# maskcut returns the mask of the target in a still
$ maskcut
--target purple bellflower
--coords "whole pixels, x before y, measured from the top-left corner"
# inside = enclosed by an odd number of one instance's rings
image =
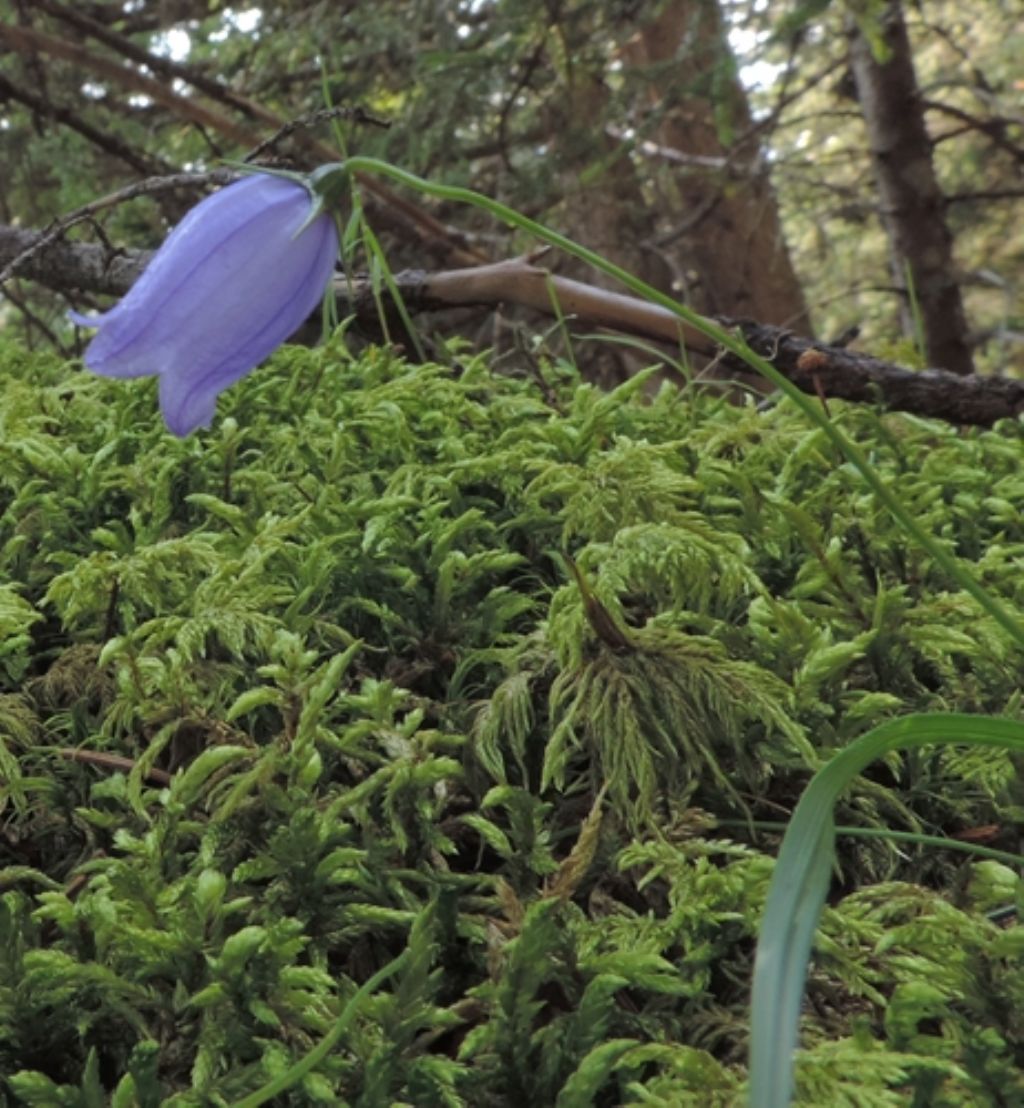
[[[87,367],[100,375],[123,378],[159,375],[159,401],[168,428],[179,437],[211,423],[219,393],[253,369],[301,325],[324,295],[339,250],[334,219],[322,209],[322,201],[299,179],[258,173],[223,188],[194,207],[168,237],[124,298],[107,313],[90,318],[71,311],[70,318],[79,325],[99,328],[83,356]]]

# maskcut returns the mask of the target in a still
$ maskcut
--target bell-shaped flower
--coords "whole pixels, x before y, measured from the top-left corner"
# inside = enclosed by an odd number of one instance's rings
[[[219,393],[259,364],[303,323],[319,302],[332,275],[339,244],[335,224],[316,197],[300,180],[260,173],[242,179],[198,203],[173,230],[125,297],[108,312],[92,318],[69,312],[75,323],[99,329],[85,352],[85,365],[100,374],[117,378],[158,374],[160,403],[167,426],[180,437],[211,423]]]

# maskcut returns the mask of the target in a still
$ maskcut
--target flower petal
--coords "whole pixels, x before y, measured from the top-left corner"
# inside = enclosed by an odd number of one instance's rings
[[[218,392],[253,368],[294,331],[314,309],[329,280],[339,246],[333,220],[324,213],[309,219],[314,201],[304,186],[295,181],[259,174],[226,187],[193,208],[163,244],[130,292],[111,311],[92,319],[72,314],[74,321],[100,328],[84,355],[88,368],[116,378],[159,373],[161,403],[168,425],[179,435],[210,422]]]
[[[227,334],[238,321],[237,307],[252,303],[252,289],[261,286],[260,270],[272,278],[281,257],[307,237],[292,238],[310,211],[311,198],[299,183],[263,175],[243,179],[211,196],[191,210],[164,243],[128,294],[98,321],[100,331],[86,352],[86,364],[95,371],[112,377],[160,373],[179,363],[179,353],[203,348]],[[299,261],[309,255],[299,249]]]
[[[337,234],[332,220],[324,215],[313,222],[296,242],[308,239],[305,254],[287,256],[258,288],[252,289],[249,301],[236,300],[224,306],[225,318],[230,314],[235,341],[228,345],[214,340],[220,336],[206,335],[210,345],[195,351],[195,362],[163,372],[160,383],[160,401],[165,420],[173,432],[182,436],[201,426],[207,426],[212,418],[217,395],[261,362],[290,336],[315,309],[331,277],[338,248]],[[315,246],[315,254],[311,265],[307,254]]]

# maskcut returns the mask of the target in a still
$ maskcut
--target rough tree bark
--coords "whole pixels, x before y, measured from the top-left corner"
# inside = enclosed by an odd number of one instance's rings
[[[624,55],[636,75],[646,81],[651,112],[661,117],[651,137],[659,146],[693,156],[689,166],[675,165],[671,172],[671,192],[662,203],[677,216],[679,227],[660,237],[679,265],[693,275],[692,303],[697,310],[713,315],[747,316],[810,334],[808,308],[782,233],[777,204],[745,92],[738,81],[717,0],[671,0],[655,19],[643,24],[628,45]]]
[[[858,98],[867,129],[881,205],[881,216],[888,237],[891,268],[895,285],[901,292],[901,321],[904,334],[914,336],[913,302],[917,304],[927,361],[960,375],[974,372],[964,310],[954,268],[952,238],[945,221],[945,199],[936,177],[920,93],[917,84],[907,30],[899,0],[890,0],[881,16],[879,28],[886,56],[877,58],[862,28],[853,33],[850,58]]]
[[[632,153],[641,155],[652,145],[669,154],[686,156],[645,162],[633,158],[624,129],[609,125],[613,100],[607,81],[610,59],[603,59],[599,71],[580,63],[569,66],[561,97],[549,106],[547,129],[559,163],[565,207],[558,220],[572,235],[664,291],[683,297],[698,311],[752,317],[810,332],[806,303],[783,238],[777,206],[744,91],[737,78],[716,0],[672,0],[637,30],[634,20],[623,21],[619,61],[626,63],[626,78],[640,94],[632,107],[644,139]],[[643,130],[644,118],[652,114],[659,122]],[[595,150],[604,163],[594,166]]]

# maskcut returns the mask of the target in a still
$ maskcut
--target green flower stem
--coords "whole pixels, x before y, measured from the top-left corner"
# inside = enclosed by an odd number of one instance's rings
[[[381,160],[356,155],[337,165],[338,172],[348,174],[359,172],[379,174],[433,197],[475,206],[504,222],[591,265],[619,281],[638,296],[665,308],[756,370],[787,396],[813,423],[819,426],[845,457],[858,471],[881,502],[905,530],[945,573],[976,601],[1020,646],[1024,647],[1024,625],[1009,609],[988,593],[962,564],[918,524],[887,485],[880,479],[859,448],[836,427],[815,401],[802,392],[772,365],[749,347],[742,337],[729,332],[589,249],[498,202],[471,189],[431,182]]]

